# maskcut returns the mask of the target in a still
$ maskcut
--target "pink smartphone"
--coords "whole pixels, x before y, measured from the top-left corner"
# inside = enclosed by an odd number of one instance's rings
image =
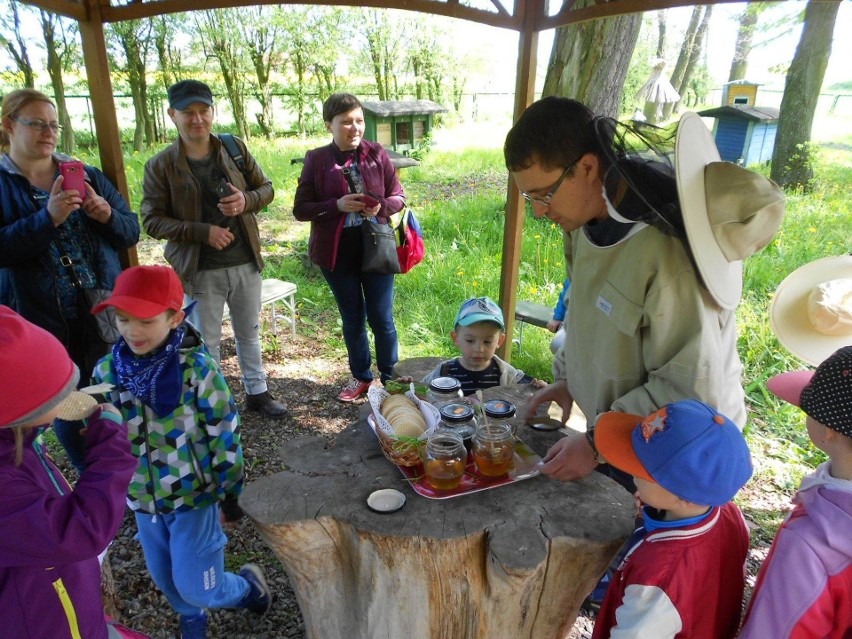
[[[66,161],[59,163],[59,170],[64,179],[62,185],[62,190],[69,190],[73,189],[78,191],[80,197],[85,200],[87,193],[85,182],[85,174],[83,162],[78,161]]]
[[[369,208],[373,208],[380,204],[379,200],[367,194],[359,194],[359,200],[365,204]]]

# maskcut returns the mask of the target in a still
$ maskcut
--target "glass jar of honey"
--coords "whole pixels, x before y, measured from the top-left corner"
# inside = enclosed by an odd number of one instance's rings
[[[440,410],[442,406],[459,400],[463,395],[460,382],[456,379],[451,377],[438,377],[429,382],[429,388],[427,392],[427,401]]]
[[[437,429],[453,432],[459,435],[462,439],[467,450],[470,451],[471,447],[472,438],[478,425],[475,412],[472,406],[461,399],[456,402],[444,405],[440,409],[441,420]]]
[[[474,434],[472,444],[473,459],[480,474],[487,477],[499,477],[509,472],[513,465],[515,441],[511,431],[511,426],[506,422],[500,423],[489,423],[478,428]]]
[[[455,433],[439,430],[432,433],[427,440],[425,456],[423,463],[425,475],[430,485],[437,490],[450,490],[456,488],[460,485],[466,464],[467,454],[461,437]]]
[[[495,399],[484,402],[483,409],[485,415],[488,423],[502,423],[507,422],[516,415],[516,408],[515,404],[507,400],[499,399]],[[516,428],[514,424],[511,425],[512,434],[515,434]]]

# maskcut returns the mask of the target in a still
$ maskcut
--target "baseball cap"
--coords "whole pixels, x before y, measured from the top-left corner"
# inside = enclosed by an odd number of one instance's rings
[[[94,315],[111,306],[143,319],[151,318],[167,310],[180,311],[183,305],[184,291],[181,283],[176,273],[171,267],[158,265],[132,267],[120,273],[116,280],[112,294],[108,299],[92,308]]]
[[[202,82],[195,80],[183,80],[171,85],[168,89],[168,97],[170,107],[178,110],[183,109],[193,103],[200,102],[213,107],[213,98],[212,93],[208,85]]]
[[[477,298],[470,298],[463,302],[455,318],[454,326],[468,326],[477,322],[488,321],[498,324],[501,330],[505,330],[504,320],[502,311],[498,305],[491,299],[487,297],[481,297]]]
[[[718,506],[730,501],[751,476],[753,471],[749,449],[741,432],[733,422],[710,406],[697,400],[683,400],[668,404],[647,417],[619,412],[603,413],[599,418],[594,431],[596,448],[608,463],[634,476],[656,483],[680,498],[696,504]]]
[[[808,415],[822,424],[848,437],[852,437],[852,346],[846,346],[839,349],[819,365],[815,371],[796,371],[779,374],[769,379],[767,383],[768,389],[782,400],[799,407]]]
[[[0,306],[0,386],[4,391],[4,399],[0,404],[0,427],[5,428],[37,423],[38,418],[60,405],[71,396],[79,379],[79,370],[72,361],[63,345],[49,332],[29,322],[6,306]]]

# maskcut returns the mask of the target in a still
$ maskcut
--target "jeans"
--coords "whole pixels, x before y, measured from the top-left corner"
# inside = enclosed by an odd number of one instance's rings
[[[207,608],[236,608],[250,592],[250,584],[238,574],[225,572],[224,549],[227,540],[219,521],[219,506],[214,504],[206,507],[168,514],[151,515],[139,512],[135,513],[138,530],[138,538],[141,543],[147,567],[155,583],[166,597],[174,610],[182,615],[197,615]]]
[[[398,348],[397,333],[393,318],[393,292],[394,276],[375,273],[365,273],[360,270],[362,258],[361,229],[357,227],[343,229],[334,270],[321,269],[333,293],[342,319],[344,341],[346,345],[350,370],[353,377],[359,381],[368,382],[372,380],[370,347],[366,329],[366,322],[370,325],[375,340],[376,361],[382,383],[392,378],[393,365],[398,361]]]
[[[251,395],[263,393],[268,389],[261,355],[260,326],[261,292],[262,278],[253,262],[222,269],[197,271],[185,293],[197,303],[188,320],[198,328],[207,347],[214,359],[219,363],[224,305],[228,304],[236,345],[236,350],[246,392]]]

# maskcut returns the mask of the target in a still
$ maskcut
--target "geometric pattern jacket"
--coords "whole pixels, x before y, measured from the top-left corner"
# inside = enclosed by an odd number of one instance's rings
[[[152,409],[119,385],[112,353],[99,360],[94,372],[95,383],[107,382],[116,387],[106,395],[108,401],[120,410],[127,426],[132,452],[138,460],[138,465],[129,486],[127,500],[131,510],[154,515],[200,508],[222,501],[229,495],[234,500],[242,491],[244,476],[240,432],[241,422],[233,397],[217,365],[190,326],[179,350],[179,359],[182,375],[182,401],[171,414],[158,418]]]

